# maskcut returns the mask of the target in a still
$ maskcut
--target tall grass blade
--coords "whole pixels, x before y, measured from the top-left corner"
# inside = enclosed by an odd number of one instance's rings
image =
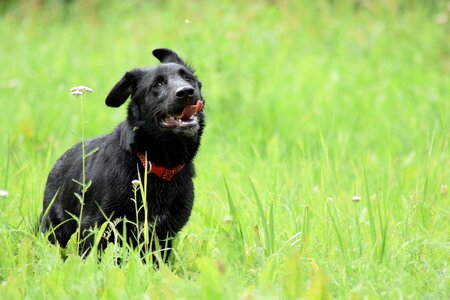
[[[339,217],[336,208],[333,202],[333,205],[335,216],[333,216],[333,212],[331,211],[330,204],[329,205],[327,198],[325,201],[330,218],[332,222],[333,227],[337,237],[339,247],[341,251],[344,258],[345,259],[349,258],[348,257],[346,250],[345,244],[343,239],[341,230],[340,225],[339,225],[337,220]]]
[[[243,247],[245,244],[243,232],[241,223],[239,215],[235,207],[233,199],[225,176],[224,177],[224,181],[228,202],[230,211],[234,220],[235,227],[240,238]]]
[[[269,235],[271,242],[271,253],[274,253],[275,251],[275,226],[274,207],[274,202],[272,202],[270,207],[269,218]]]
[[[388,221],[387,223],[386,221],[382,229],[381,246],[379,258],[379,261],[382,262],[385,256],[387,240],[388,225]]]
[[[374,250],[376,248],[377,238],[377,234],[375,220],[374,216],[372,203],[370,195],[370,191],[369,187],[368,180],[365,163],[363,159],[362,163],[364,178],[365,189],[367,201],[367,206],[369,217],[370,228],[372,245]]]
[[[255,198],[258,211],[263,227],[264,236],[265,244],[265,251],[266,255],[270,255],[272,250],[272,246],[271,245],[272,243],[268,224],[262,204],[258,193],[256,189],[252,180],[250,178],[250,181],[253,191]]]
[[[308,239],[309,233],[309,207],[306,205],[304,208],[303,216],[302,221],[302,228],[301,226],[302,238],[303,242],[301,244],[301,249],[303,252],[303,248]]]
[[[6,158],[5,156],[6,163],[6,167],[4,175],[4,182],[3,186],[6,190],[7,188],[9,175],[10,161],[10,136],[8,133],[7,137],[6,151]]]

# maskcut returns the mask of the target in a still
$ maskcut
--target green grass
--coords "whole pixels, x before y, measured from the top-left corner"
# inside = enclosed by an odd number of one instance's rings
[[[355,1],[294,1],[238,3],[234,2],[170,1],[162,5],[135,1],[115,3],[85,0],[76,3],[25,1],[0,8],[0,188],[10,193],[0,200],[0,299],[94,299],[183,299],[291,299],[295,298],[388,299],[449,299],[449,198],[445,187],[449,185],[450,47],[448,41],[449,26],[441,16],[450,14],[445,1]],[[78,102],[68,93],[71,87],[82,84],[95,89],[84,102],[85,136],[90,137],[107,133],[125,117],[126,108],[114,109],[104,106],[105,96],[126,70],[157,63],[150,51],[159,46],[171,47],[195,66],[204,86],[208,124],[197,159],[196,199],[192,217],[177,239],[170,265],[156,271],[141,262],[138,253],[110,246],[99,263],[92,255],[83,262],[74,249],[67,249],[68,258],[63,262],[58,248],[49,244],[38,232],[36,225],[42,206],[42,195],[47,175],[55,160],[67,149],[80,140],[80,116]],[[116,255],[128,259],[120,266],[114,265]],[[354,195],[361,196],[361,202],[351,201]]]

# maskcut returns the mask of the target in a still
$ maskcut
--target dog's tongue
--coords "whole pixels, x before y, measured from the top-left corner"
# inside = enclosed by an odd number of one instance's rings
[[[203,102],[202,100],[198,100],[196,105],[189,105],[184,108],[181,114],[176,117],[180,119],[183,120],[188,120],[197,112],[201,111],[203,107]]]

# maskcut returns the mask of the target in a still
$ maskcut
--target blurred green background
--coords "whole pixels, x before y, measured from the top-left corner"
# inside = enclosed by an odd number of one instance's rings
[[[449,271],[448,226],[450,53],[449,36],[450,2],[446,1],[164,1],[28,1],[1,1],[0,6],[0,187],[8,196],[0,196],[0,291],[1,298],[137,298],[310,299],[449,298]],[[91,257],[84,262],[70,250],[66,261],[61,260],[58,248],[48,244],[36,230],[46,176],[57,158],[80,139],[80,109],[68,89],[81,84],[95,89],[85,100],[86,136],[91,137],[108,133],[126,116],[126,105],[116,110],[103,105],[107,93],[128,69],[157,64],[150,51],[159,47],[170,47],[195,67],[205,89],[207,126],[197,159],[196,200],[191,220],[179,235],[170,265],[156,272],[140,262],[138,254],[111,246],[100,263]],[[113,261],[118,252],[128,261],[119,267]],[[352,201],[353,196],[361,196],[361,201]]]

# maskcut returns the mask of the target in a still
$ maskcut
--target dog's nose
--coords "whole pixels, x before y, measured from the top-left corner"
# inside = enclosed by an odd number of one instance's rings
[[[183,99],[194,96],[195,92],[195,89],[189,86],[185,86],[177,89],[175,95],[177,99]]]

